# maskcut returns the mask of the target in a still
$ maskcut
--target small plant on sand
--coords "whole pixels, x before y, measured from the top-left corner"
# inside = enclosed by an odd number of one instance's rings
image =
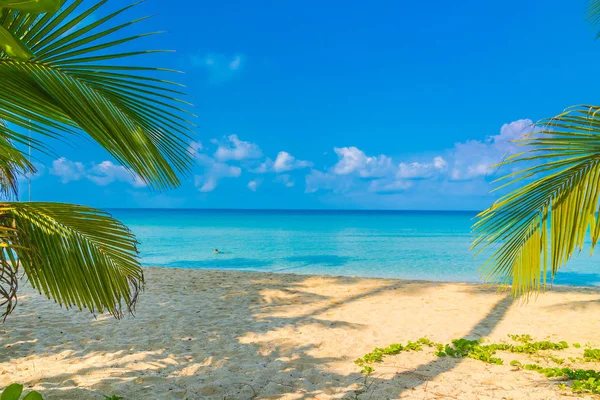
[[[508,334],[508,337],[512,339],[512,340],[516,342],[527,343],[531,342],[533,340],[531,336],[528,334],[514,335],[516,334]]]
[[[584,360],[588,362],[599,362],[600,360],[600,349],[595,349],[589,348],[584,350]]]
[[[23,385],[14,383],[5,388],[0,395],[0,400],[43,400],[43,398],[37,391],[32,391],[27,394],[21,398],[23,391]]]
[[[600,394],[600,372],[593,370],[576,369],[566,368],[558,368],[544,367],[537,364],[527,364],[523,365],[518,361],[512,361],[511,365],[524,369],[537,372],[550,378],[553,377],[559,377],[568,379],[573,381],[571,388],[575,393],[587,393]],[[566,385],[562,383],[561,388],[566,389]]]
[[[530,335],[507,335],[517,344],[509,343],[495,343],[485,344],[483,339],[473,340],[464,338],[454,340],[448,344],[435,343],[425,337],[413,342],[409,341],[407,345],[394,344],[384,348],[377,348],[354,362],[362,368],[361,372],[369,377],[375,370],[371,364],[383,362],[385,356],[396,355],[404,351],[422,351],[424,346],[435,348],[434,354],[439,357],[470,358],[491,364],[504,365],[503,359],[494,356],[499,351],[521,354],[546,360],[561,365],[565,362],[565,359],[558,358],[551,354],[545,354],[539,352],[551,350],[560,351],[569,347],[565,341],[556,342],[544,341],[534,341]],[[552,367],[547,367],[537,364],[523,364],[519,361],[515,360],[510,362],[511,366],[526,370],[534,371],[549,377],[558,377],[572,380],[571,390],[576,393],[587,393],[600,394],[600,371]],[[581,358],[568,358],[572,362],[600,362],[600,349],[593,349],[589,344]],[[560,388],[568,388],[563,383]]]
[[[366,375],[370,375],[374,371],[374,367],[367,365],[374,363],[383,361],[384,356],[395,355],[403,351],[423,351],[423,345],[430,347],[435,347],[436,345],[427,338],[423,337],[414,342],[408,341],[407,345],[397,344],[393,344],[385,348],[376,348],[371,352],[366,354],[361,358],[354,360],[356,364],[363,368],[360,372]]]
[[[125,400],[124,398],[119,396],[115,395],[110,396],[104,395],[104,400]]]

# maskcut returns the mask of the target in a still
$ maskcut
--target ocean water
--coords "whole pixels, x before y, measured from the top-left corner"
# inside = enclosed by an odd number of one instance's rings
[[[316,274],[466,282],[480,282],[479,268],[486,258],[474,256],[469,250],[474,212],[402,211],[311,211],[233,210],[147,209],[108,210],[132,229],[140,242],[141,261],[145,266]],[[557,276],[554,283],[559,284],[600,286],[600,254],[590,257],[587,251],[573,259]],[[215,247],[226,253],[214,255]]]

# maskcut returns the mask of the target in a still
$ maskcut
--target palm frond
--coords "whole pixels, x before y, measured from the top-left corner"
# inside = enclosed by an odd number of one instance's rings
[[[8,262],[0,261],[0,318],[3,320],[13,311],[17,303],[17,292],[19,285],[18,272],[17,268]]]
[[[587,14],[587,18],[594,27],[597,28],[600,26],[600,0],[589,0],[588,5]],[[600,32],[599,32],[596,37],[596,38],[600,38]]]
[[[5,314],[10,311],[16,300],[14,276],[20,267],[33,286],[41,293],[66,307],[86,308],[93,312],[110,312],[117,318],[122,316],[124,308],[132,311],[144,280],[137,253],[136,241],[132,233],[121,223],[113,219],[105,212],[82,206],[56,203],[0,203],[0,297],[4,298]]]
[[[33,13],[50,13],[58,11],[63,1],[61,0],[0,0],[0,9],[5,8],[23,11]]]
[[[507,160],[503,164],[512,164],[535,161],[539,164],[521,169],[500,179],[508,182],[501,187],[527,183],[503,196],[488,209],[479,214],[475,223],[473,247],[480,252],[490,247],[495,251],[483,267],[483,278],[488,281],[512,284],[512,291],[515,296],[545,289],[548,278],[552,279],[559,269],[564,266],[576,251],[581,251],[587,234],[591,234],[591,250],[597,244],[600,233],[599,203],[600,157],[600,107],[592,106],[576,106],[553,118],[538,122],[540,129],[517,142],[528,150]]]
[[[76,0],[64,3],[64,8],[57,13],[41,15],[12,10],[3,13],[0,19],[0,26],[17,38],[34,56],[27,61],[20,61],[5,51],[0,54],[0,118],[41,135],[56,137],[55,131],[67,136],[83,131],[88,134],[121,163],[152,187],[160,189],[179,186],[178,174],[187,174],[192,160],[187,151],[187,140],[192,133],[191,113],[187,109],[191,104],[180,99],[183,94],[175,83],[153,76],[164,69],[128,65],[124,63],[136,56],[156,52],[149,50],[117,52],[120,46],[155,33],[140,34],[112,39],[113,34],[139,22],[145,18],[113,26],[116,17],[136,4],[127,6],[90,23],[86,23],[86,16],[99,13],[106,0],[100,1],[89,8],[79,11],[84,0]]]
[[[28,160],[27,156],[14,146],[14,141],[19,142],[22,137],[21,135],[7,128],[4,123],[0,119],[0,197],[6,200],[13,199],[18,197],[18,181],[19,177],[35,173],[36,170],[32,163]]]

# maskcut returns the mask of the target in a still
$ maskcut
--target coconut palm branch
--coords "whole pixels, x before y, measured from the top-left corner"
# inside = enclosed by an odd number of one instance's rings
[[[475,238],[472,246],[480,252],[489,247],[495,250],[483,267],[483,275],[486,280],[512,284],[512,293],[518,295],[545,289],[548,278],[552,279],[560,268],[577,252],[581,251],[589,234],[592,252],[600,235],[599,203],[600,185],[600,106],[576,106],[551,119],[540,121],[537,125],[539,129],[516,142],[528,149],[506,160],[501,165],[512,166],[527,162],[536,164],[508,174],[499,180],[505,182],[498,189],[517,184],[523,185],[500,198],[488,209],[478,215],[474,228]]]
[[[575,253],[582,251],[586,238],[590,238],[590,254],[594,250],[600,235],[600,185],[600,107],[591,105],[578,105],[570,108],[558,116],[537,122],[537,129],[516,142],[527,149],[522,153],[516,154],[497,166],[520,167],[525,162],[537,165],[522,168],[499,179],[503,184],[495,190],[516,185],[521,186],[497,200],[491,207],[479,214],[473,228],[474,236],[472,247],[478,254],[487,249],[492,249],[493,253],[482,267],[483,278],[488,281],[510,284],[514,297],[546,289],[548,280],[552,280],[559,269],[565,265]],[[588,20],[595,26],[600,25],[600,0],[591,0],[588,9]]]
[[[102,0],[88,8],[83,8],[83,0],[0,0],[0,317],[8,315],[16,304],[19,273],[24,273],[31,285],[41,293],[66,307],[86,308],[93,312],[109,312],[119,319],[125,310],[132,311],[144,280],[138,257],[136,239],[126,227],[105,212],[81,206],[51,203],[23,203],[7,201],[17,197],[18,177],[35,172],[35,167],[21,150],[26,145],[43,152],[49,152],[48,139],[70,140],[76,136],[87,134],[131,172],[152,188],[161,189],[179,186],[179,175],[187,173],[192,160],[187,151],[187,138],[192,132],[188,103],[182,100],[182,86],[156,74],[177,72],[130,63],[137,56],[157,52],[157,50],[119,50],[120,46],[153,34],[123,35],[124,30],[146,18],[123,23],[115,21],[134,4],[99,17],[106,0]],[[35,138],[26,137],[19,132],[28,129]],[[85,19],[94,13],[95,20]]]
[[[109,312],[118,317],[122,316],[124,308],[131,311],[144,278],[139,267],[135,237],[124,225],[111,218],[107,213],[83,206],[55,203],[26,203],[14,202],[0,204],[0,286],[4,301],[4,316],[11,312],[16,303],[17,275],[21,268],[32,285],[49,298],[68,308],[74,306],[80,309],[86,308],[93,312]]]
[[[4,43],[0,57],[1,88],[0,93],[0,119],[38,134],[53,138],[87,133],[116,159],[150,186],[160,189],[179,186],[178,174],[187,172],[192,161],[185,143],[193,125],[185,116],[193,116],[187,110],[188,103],[180,99],[183,94],[177,84],[149,74],[161,68],[133,66],[126,63],[129,59],[161,50],[119,51],[121,45],[156,33],[149,33],[113,38],[114,35],[146,18],[115,25],[113,21],[122,13],[135,5],[127,6],[93,22],[85,23],[85,19],[93,13],[97,14],[107,0],[103,0],[84,10],[78,11],[84,0],[76,0],[65,4],[57,13],[37,14],[5,8],[1,9],[0,25],[9,35],[0,36],[0,44]],[[14,43],[1,38],[12,37]]]

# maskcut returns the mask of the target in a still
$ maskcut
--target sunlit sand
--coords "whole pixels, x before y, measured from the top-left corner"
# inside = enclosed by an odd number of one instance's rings
[[[480,285],[335,277],[147,268],[147,288],[140,298],[136,316],[117,321],[107,315],[95,318],[88,313],[62,309],[28,289],[23,289],[17,310],[0,328],[0,388],[17,381],[40,391],[48,399],[102,399],[104,395],[120,395],[127,399],[316,399],[353,398],[358,390],[364,390],[359,399],[434,398],[479,399],[560,399],[581,397],[558,388],[558,384],[534,372],[516,371],[508,365],[497,366],[470,359],[437,358],[429,351],[401,354],[387,359],[367,381],[353,361],[378,346],[400,343],[426,336],[440,343],[463,337],[504,340],[508,334],[529,333],[534,339],[600,344],[600,291],[588,288],[557,288],[527,303],[515,302],[506,295]],[[576,349],[569,349],[565,355],[576,355]]]

